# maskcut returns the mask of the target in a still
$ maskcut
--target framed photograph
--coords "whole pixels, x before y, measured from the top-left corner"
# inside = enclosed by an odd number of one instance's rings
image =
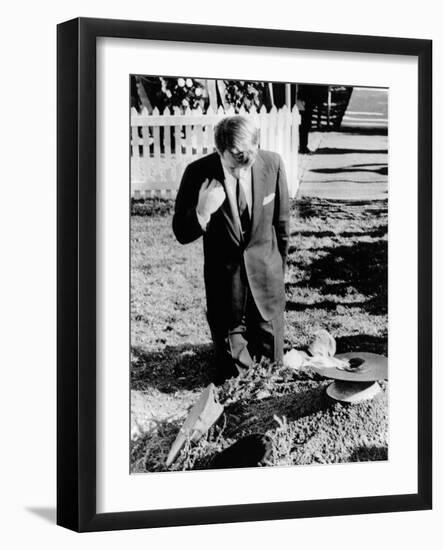
[[[245,28],[79,18],[58,25],[57,155],[58,203],[58,419],[57,524],[79,532],[430,509],[432,504],[431,346],[432,342],[431,249],[432,151],[432,42],[428,40]]]

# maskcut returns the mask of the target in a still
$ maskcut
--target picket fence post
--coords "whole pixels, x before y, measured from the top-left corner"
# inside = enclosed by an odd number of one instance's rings
[[[176,106],[171,110],[167,108],[161,113],[156,107],[151,115],[145,107],[139,113],[135,108],[131,108],[131,193],[132,197],[175,196],[182,175],[186,165],[194,160],[215,150],[213,130],[217,122],[226,116],[236,114],[232,106],[225,110],[220,106],[216,112],[210,107],[204,114],[201,109],[190,110],[189,106],[184,112]],[[300,115],[296,106],[290,111],[286,105],[278,111],[275,106],[268,113],[264,106],[258,111],[253,105],[248,113],[243,107],[239,113],[252,118],[260,131],[260,148],[280,153],[283,159],[287,174],[289,195],[294,198],[298,189],[298,155]]]

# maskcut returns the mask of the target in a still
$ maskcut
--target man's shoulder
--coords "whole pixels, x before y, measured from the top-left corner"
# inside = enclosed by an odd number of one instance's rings
[[[217,161],[219,156],[217,152],[216,152],[206,155],[195,160],[188,164],[187,169],[193,171],[199,171],[204,170],[209,167],[211,167],[215,165]]]
[[[281,157],[278,153],[261,149],[258,152],[259,155],[264,162],[268,164],[273,164],[277,166],[279,165],[281,161]]]

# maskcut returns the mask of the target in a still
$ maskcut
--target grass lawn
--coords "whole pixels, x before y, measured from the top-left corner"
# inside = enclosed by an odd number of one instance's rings
[[[211,378],[212,345],[206,320],[201,240],[183,247],[174,238],[171,227],[173,200],[148,199],[133,204],[131,223],[131,396],[132,421],[131,468],[133,472],[162,471],[168,451],[187,413]],[[349,351],[370,351],[387,355],[387,200],[337,201],[308,198],[292,202],[291,237],[286,282],[286,321],[285,350],[307,346],[317,328],[325,328],[336,338],[337,353]],[[267,465],[284,465],[375,460],[385,460],[387,456],[387,384],[383,384],[384,391],[372,401],[352,406],[331,403],[324,395],[326,382],[307,370],[294,372],[283,367],[263,362],[244,378],[229,381],[216,391],[226,411],[216,424],[199,443],[186,445],[171,470],[207,468],[214,454],[249,433],[268,433],[273,443]]]

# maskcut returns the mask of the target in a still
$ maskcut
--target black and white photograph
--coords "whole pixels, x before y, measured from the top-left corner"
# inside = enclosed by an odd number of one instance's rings
[[[25,2],[8,4],[3,30],[2,161],[2,374],[2,548],[23,550],[42,541],[46,549],[136,548],[201,550],[302,548],[336,550],[355,544],[362,550],[397,547],[433,549],[441,539],[443,486],[435,476],[442,461],[442,360],[441,253],[443,189],[443,130],[443,38],[439,4],[430,0],[402,5],[377,0],[362,6],[348,0],[299,4],[282,0],[266,5],[229,0],[212,6],[206,0],[157,2]]]
[[[139,473],[385,461],[389,459],[388,378],[388,88],[334,84],[224,80],[187,76],[164,76],[145,74],[130,75],[129,129],[130,171],[130,352],[130,473]]]

